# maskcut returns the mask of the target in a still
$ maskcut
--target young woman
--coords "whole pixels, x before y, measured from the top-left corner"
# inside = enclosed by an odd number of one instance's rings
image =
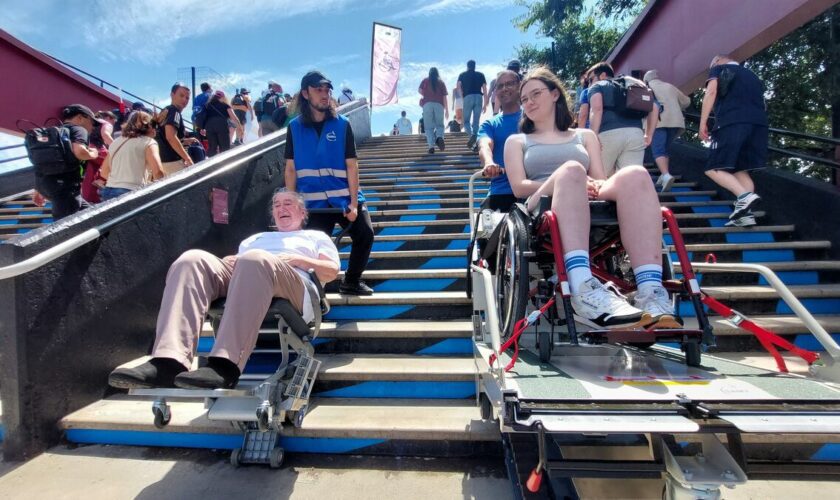
[[[109,153],[104,162],[101,169],[101,174],[106,180],[106,184],[100,191],[101,200],[107,200],[128,192],[138,189],[144,185],[147,171],[151,174],[152,179],[162,178],[161,161],[157,142],[155,140],[156,130],[150,114],[142,111],[135,111],[130,114],[123,127],[121,135],[112,143]]]
[[[423,118],[429,154],[434,153],[434,146],[437,145],[442,152],[445,148],[444,133],[444,114],[447,121],[449,117],[449,111],[447,105],[447,98],[448,92],[444,83],[439,77],[438,68],[432,67],[429,72],[429,76],[422,81],[418,91],[423,96],[419,103],[423,109]]]
[[[515,197],[525,198],[529,209],[535,208],[541,195],[552,197],[552,211],[556,214],[564,251],[564,258],[572,294],[572,304],[577,320],[597,328],[653,327],[660,328],[680,327],[674,316],[673,306],[661,282],[662,270],[661,261],[662,222],[658,198],[647,171],[641,166],[626,167],[607,180],[601,160],[600,144],[594,133],[587,129],[572,129],[573,118],[569,109],[567,95],[560,80],[546,68],[539,68],[529,73],[520,86],[520,99],[524,111],[520,126],[521,133],[510,136],[505,143],[505,167]],[[608,289],[591,275],[588,248],[590,224],[589,200],[616,201],[622,241],[630,257],[638,288],[633,305]]]

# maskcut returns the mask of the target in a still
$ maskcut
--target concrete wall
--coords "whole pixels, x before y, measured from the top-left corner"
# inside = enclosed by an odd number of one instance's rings
[[[146,354],[154,338],[155,322],[168,266],[185,250],[198,247],[220,255],[234,253],[241,239],[267,228],[270,194],[283,183],[282,158],[285,130],[245,146],[234,149],[129,196],[103,204],[0,245],[0,266],[19,262],[77,234],[119,216],[244,158],[254,156],[232,171],[202,183],[114,228],[101,238],[23,276],[0,281],[0,379],[2,383],[3,422],[5,426],[4,456],[9,460],[27,459],[59,439],[56,423],[61,417],[106,395],[108,373],[117,365]],[[360,141],[370,136],[370,120],[366,101],[361,100],[342,107]],[[210,207],[210,192],[213,187],[229,191],[229,225],[213,223]]]
[[[701,1],[681,0],[652,0],[634,24],[607,57],[619,73],[630,74],[635,70],[657,69],[661,79],[672,83],[688,94],[703,85],[712,56],[729,52],[738,61],[745,60],[812,19],[834,5],[836,0],[705,0]]]

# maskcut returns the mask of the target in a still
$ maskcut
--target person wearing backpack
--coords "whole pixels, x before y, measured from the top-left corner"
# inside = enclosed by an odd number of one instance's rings
[[[238,131],[237,139],[234,141],[234,145],[244,144],[245,140],[245,127],[247,115],[250,113],[251,121],[255,119],[254,111],[251,102],[249,89],[245,88],[240,88],[238,93],[235,94],[231,101],[231,106],[237,118],[242,126]]]
[[[255,108],[259,122],[259,135],[263,136],[281,129],[274,121],[274,111],[285,103],[282,96],[283,92],[282,86],[273,80],[268,82],[269,91],[260,100]]]
[[[627,76],[617,78],[610,63],[602,62],[593,67],[592,73],[595,80],[588,92],[590,111],[590,129],[597,134],[602,146],[602,159],[605,172],[608,178],[623,167],[643,164],[644,151],[650,144],[658,122],[658,107],[653,105],[652,93],[647,97],[651,111],[645,113],[631,108],[627,103],[628,88],[634,85],[638,89],[650,92],[644,82]],[[643,129],[643,119],[646,125]]]
[[[43,206],[46,199],[51,202],[54,222],[80,210],[81,162],[98,158],[98,151],[88,145],[89,137],[96,119],[92,111],[86,106],[79,104],[71,104],[62,109],[62,124],[49,134],[46,127],[27,132],[27,150],[32,161],[35,174],[35,192],[32,200],[39,206]],[[54,151],[60,152],[58,161],[47,162],[40,153],[45,152],[43,148],[50,148]],[[37,145],[31,143],[29,136],[40,131],[49,141],[39,140]]]

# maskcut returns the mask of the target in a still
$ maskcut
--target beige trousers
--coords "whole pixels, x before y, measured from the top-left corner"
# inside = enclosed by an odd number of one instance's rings
[[[251,250],[238,257],[229,256],[222,259],[202,250],[189,250],[180,256],[170,267],[158,317],[155,342],[152,353],[153,357],[163,357],[177,360],[189,369],[196,351],[199,336],[211,302],[220,297],[227,297],[225,309],[210,356],[225,358],[237,364],[242,371],[255,345],[259,328],[265,317],[273,297],[287,298],[298,311],[302,311],[305,285],[302,277],[281,257],[262,250]]]
[[[641,128],[628,127],[610,130],[598,134],[602,149],[602,160],[605,174],[608,178],[622,168],[633,165],[643,165],[645,148],[644,141],[644,133]]]

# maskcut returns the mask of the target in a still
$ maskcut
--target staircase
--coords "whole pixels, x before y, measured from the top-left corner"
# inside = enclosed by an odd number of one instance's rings
[[[280,445],[292,452],[450,456],[500,452],[498,424],[481,419],[476,403],[477,374],[472,356],[470,303],[465,294],[466,251],[469,239],[467,181],[478,166],[477,156],[467,150],[465,134],[448,134],[446,153],[427,154],[422,136],[374,137],[358,147],[362,185],[377,235],[365,279],[377,292],[369,298],[337,295],[335,282],[327,288],[331,307],[315,349],[323,363],[313,392],[314,402],[301,428],[286,428]],[[675,210],[694,261],[712,251],[720,262],[758,262],[775,269],[831,333],[840,329],[840,262],[823,260],[831,241],[796,241],[794,225],[724,228],[731,205],[712,191],[697,190],[694,183],[676,182],[672,192],[660,194],[661,202]],[[227,424],[208,420],[202,403],[171,401],[173,420],[163,431],[152,427],[151,401],[116,393],[65,417],[59,424],[70,442],[233,449],[241,445],[241,432]],[[813,339],[768,286],[751,274],[708,274],[700,277],[704,290],[777,332],[795,336],[796,344],[815,348]],[[271,335],[264,335],[242,376],[255,377],[271,372],[278,361]],[[757,350],[751,337],[713,318],[720,350]],[[214,340],[206,331],[199,345],[199,353],[208,353]],[[343,268],[349,251],[349,244],[340,247]],[[479,200],[486,194],[486,184],[476,193]],[[691,311],[683,305],[683,314],[690,317]]]
[[[0,199],[0,243],[16,236],[52,222],[52,217],[49,203],[44,207],[38,207],[32,201],[30,193],[22,193]]]

